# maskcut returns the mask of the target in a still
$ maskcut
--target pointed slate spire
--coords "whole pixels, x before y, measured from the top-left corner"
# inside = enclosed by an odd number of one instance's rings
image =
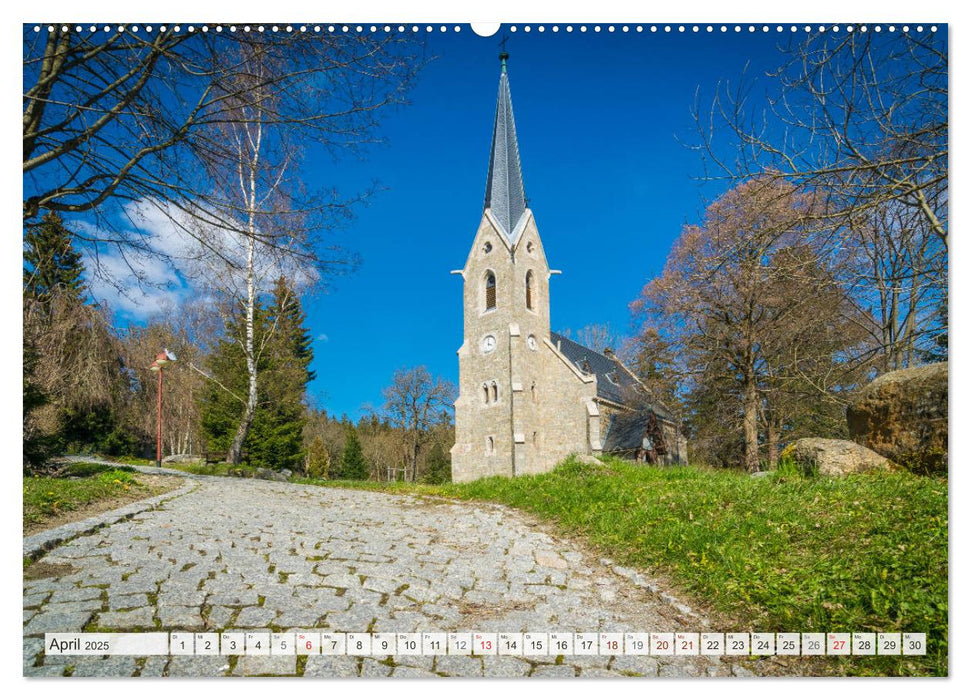
[[[506,68],[507,53],[503,52],[500,56],[501,64],[501,71],[495,120],[485,199],[485,207],[490,208],[494,217],[504,229],[505,235],[513,242],[517,233],[516,228],[526,209],[526,202],[513,114],[512,102]]]

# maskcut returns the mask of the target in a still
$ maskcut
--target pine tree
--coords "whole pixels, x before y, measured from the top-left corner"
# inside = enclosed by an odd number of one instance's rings
[[[309,367],[313,357],[311,336],[304,326],[305,316],[297,296],[285,277],[281,276],[275,284],[268,312],[267,331],[269,335],[264,351],[267,367],[261,382],[263,389],[253,428],[252,450],[262,463],[277,468],[298,469],[304,460],[303,431],[307,421],[304,400],[307,383],[314,377]]]
[[[348,431],[341,463],[340,479],[366,480],[369,476],[369,470],[359,439],[355,430],[351,427]]]
[[[451,462],[441,443],[437,441],[432,444],[429,450],[426,460],[426,470],[424,481],[433,484],[439,484],[446,483],[451,481]]]
[[[24,237],[24,255],[23,288],[26,296],[48,307],[55,295],[67,293],[80,301],[84,296],[83,268],[82,255],[73,247],[73,235],[64,225],[60,217],[54,213],[48,213],[40,223],[27,226]]]
[[[241,336],[244,319],[241,313],[228,322],[224,338],[219,341],[207,359],[207,366],[213,381],[208,382],[202,401],[201,412],[201,424],[210,452],[228,452],[230,446],[243,414],[247,392],[247,373],[245,356],[238,340]],[[264,331],[266,316],[265,310],[257,304],[254,314],[254,327],[257,338],[261,338]],[[265,360],[258,364],[258,371],[267,369]],[[244,452],[248,452],[250,445],[244,445]]]
[[[297,470],[303,465],[306,455],[303,442],[303,431],[307,420],[304,400],[307,382],[314,376],[309,367],[313,357],[310,334],[304,326],[305,316],[298,298],[284,277],[275,284],[268,306],[257,304],[254,313],[255,346],[260,349],[257,355],[257,374],[259,378],[259,395],[256,411],[242,448],[250,463],[272,468]],[[243,414],[248,385],[245,355],[238,339],[242,337],[243,319],[241,315],[230,323],[224,340],[219,343],[209,359],[209,368],[215,381],[209,384],[202,412],[202,424],[212,452],[228,451]]]

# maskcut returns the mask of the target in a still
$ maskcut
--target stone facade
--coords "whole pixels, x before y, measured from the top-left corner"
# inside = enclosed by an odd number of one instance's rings
[[[600,429],[599,410],[595,402],[597,378],[584,376],[550,342],[549,268],[532,212],[526,210],[522,231],[512,244],[486,209],[462,274],[464,282],[464,341],[459,351],[459,396],[456,402],[456,443],[452,450],[452,472],[454,481],[467,481],[491,475],[513,476],[547,471],[571,452],[587,454],[599,452]],[[487,287],[494,278],[495,304],[490,308]],[[531,281],[527,307],[527,276]]]
[[[456,441],[451,451],[453,481],[464,482],[495,475],[514,476],[548,471],[570,454],[600,455],[608,424],[604,412],[631,410],[623,405],[622,389],[642,389],[640,383],[619,362],[551,332],[549,281],[552,274],[534,217],[526,202],[508,80],[503,62],[483,214],[464,267],[459,271],[463,277],[464,341],[459,349],[459,395],[455,403]],[[663,428],[672,432],[670,445],[677,445],[680,461],[682,441],[676,426],[668,421]]]

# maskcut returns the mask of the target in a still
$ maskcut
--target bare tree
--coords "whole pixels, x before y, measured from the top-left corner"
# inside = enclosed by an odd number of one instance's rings
[[[813,216],[813,199],[776,176],[761,176],[732,189],[707,209],[703,226],[686,226],[671,252],[661,276],[649,282],[631,308],[645,321],[645,338],[663,337],[668,358],[676,358],[683,380],[706,392],[715,387],[725,405],[737,396],[744,439],[744,464],[751,472],[760,468],[759,424],[769,377],[801,378],[810,365],[805,355],[835,360],[833,344],[817,344],[817,340],[839,326],[832,315],[845,312],[839,303],[819,306],[820,299],[840,298],[831,274],[823,267],[829,258],[819,247]],[[848,340],[839,336],[840,349],[846,350]],[[818,387],[824,395],[830,385]]]
[[[718,91],[709,109],[695,113],[708,178],[738,183],[768,171],[778,172],[803,189],[815,191],[816,213],[830,230],[831,248],[854,265],[845,268],[842,280],[858,309],[874,317],[868,351],[881,355],[874,364],[881,370],[904,366],[918,359],[933,339],[946,333],[948,234],[948,59],[945,32],[864,32],[857,29],[845,33],[817,32],[782,49],[782,67],[768,75],[768,109],[761,113],[753,106],[752,85],[746,79]]]
[[[376,128],[386,109],[402,102],[422,61],[418,43],[395,33],[384,35],[299,31],[294,27],[280,27],[278,31],[216,31],[217,27],[163,26],[76,32],[58,25],[50,32],[24,27],[24,103],[23,124],[24,222],[34,221],[46,211],[82,213],[92,222],[77,237],[99,252],[111,247],[127,255],[169,256],[143,231],[123,220],[126,203],[147,204],[166,216],[189,237],[201,229],[186,225],[186,218],[247,235],[246,207],[230,210],[213,204],[213,163],[231,161],[239,155],[236,142],[221,137],[227,124],[239,126],[256,117],[265,128],[286,128],[333,153],[358,149],[377,140]],[[336,221],[347,214],[346,201],[334,191],[308,193],[331,206]],[[257,77],[251,71],[255,61],[263,68]]]
[[[578,330],[575,334],[575,341],[601,354],[606,350],[617,351],[624,342],[622,338],[614,332],[609,323],[602,324],[589,324]],[[567,338],[574,337],[571,329],[566,329],[560,333]]]
[[[385,409],[393,424],[407,433],[409,446],[410,480],[416,481],[420,451],[429,438],[429,430],[439,418],[441,410],[453,405],[456,392],[455,386],[451,382],[438,378],[433,379],[424,366],[410,369],[401,369],[395,372],[392,385],[384,389]]]

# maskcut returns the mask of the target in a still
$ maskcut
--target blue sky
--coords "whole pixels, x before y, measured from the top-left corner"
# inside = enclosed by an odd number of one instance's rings
[[[509,73],[526,189],[551,266],[564,272],[551,280],[552,329],[579,329],[591,323],[609,323],[615,332],[627,335],[632,329],[628,306],[648,279],[660,272],[671,245],[684,223],[698,221],[706,200],[721,194],[722,185],[701,186],[702,158],[679,141],[697,142],[691,111],[699,88],[703,105],[709,102],[719,81],[737,80],[748,62],[748,75],[759,76],[779,65],[778,44],[789,37],[773,33],[596,33],[517,32],[508,38]],[[457,381],[457,350],[462,342],[461,278],[449,272],[462,267],[481,216],[499,73],[498,36],[483,39],[464,27],[462,32],[428,35],[428,52],[434,58],[423,71],[407,105],[386,116],[380,132],[387,143],[371,148],[365,159],[346,157],[336,162],[310,149],[303,176],[309,190],[335,186],[350,195],[377,182],[383,188],[335,240],[363,259],[357,272],[329,280],[328,290],[303,299],[314,343],[316,380],[308,387],[313,405],[357,419],[368,405],[381,408],[382,392],[397,368],[426,365],[431,373]],[[122,324],[153,308],[150,299],[114,300]],[[188,288],[149,293],[153,300],[185,298]],[[148,270],[147,277],[160,281],[172,276],[163,270]]]
[[[552,329],[577,329],[592,323],[607,323],[622,334],[631,330],[628,306],[648,279],[660,272],[670,247],[685,222],[698,220],[705,196],[716,196],[720,187],[699,188],[701,158],[676,139],[695,140],[691,109],[698,86],[709,99],[719,80],[736,79],[750,60],[750,73],[777,67],[779,36],[540,33],[511,35],[508,42],[510,82],[527,193],[551,266],[564,272],[551,280]],[[389,145],[373,150],[366,162],[340,162],[341,186],[361,186],[376,177],[386,188],[341,236],[342,243],[360,254],[364,263],[354,275],[335,279],[331,291],[306,301],[309,322],[318,341],[314,345],[317,378],[310,388],[318,406],[357,418],[364,403],[381,406],[381,392],[397,367],[425,364],[432,373],[457,381],[457,350],[462,342],[461,278],[448,273],[463,266],[481,215],[499,72],[497,38],[480,38],[468,31],[432,39],[428,47],[437,57],[424,71],[408,106],[386,120],[383,131]]]

